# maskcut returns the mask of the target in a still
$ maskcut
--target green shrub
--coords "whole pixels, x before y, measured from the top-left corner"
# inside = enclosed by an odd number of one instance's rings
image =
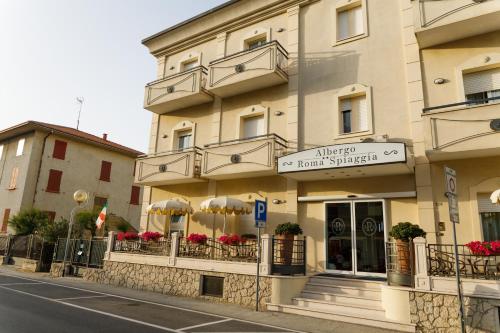
[[[67,237],[69,222],[62,218],[60,220],[49,223],[45,225],[38,230],[40,235],[45,241],[50,242],[55,242],[59,238],[65,238]]]
[[[278,225],[275,230],[275,234],[278,235],[298,235],[303,233],[303,232],[299,224],[287,222],[288,223],[280,224]]]
[[[417,225],[413,224],[409,222],[402,222],[392,227],[391,232],[390,230],[389,235],[395,239],[400,240],[408,241],[413,239],[417,237],[425,237],[426,232]]]
[[[47,214],[37,209],[29,209],[23,210],[11,218],[8,223],[14,230],[16,235],[29,235],[42,228],[49,223],[49,218]]]

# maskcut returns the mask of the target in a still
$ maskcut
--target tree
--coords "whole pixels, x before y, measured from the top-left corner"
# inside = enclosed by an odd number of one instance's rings
[[[76,214],[74,222],[75,233],[77,233],[80,237],[84,235],[86,231],[90,233],[93,238],[96,234],[97,229],[96,222],[100,212],[87,211],[83,211]]]
[[[16,235],[27,235],[31,234],[49,224],[49,218],[47,214],[37,209],[29,209],[23,210],[16,215],[11,218],[8,223],[14,230]]]
[[[67,236],[68,228],[69,224],[67,220],[62,218],[58,221],[54,221],[43,226],[39,229],[39,233],[43,238],[46,242],[56,242],[58,238],[66,238]],[[75,234],[73,231],[73,235]]]

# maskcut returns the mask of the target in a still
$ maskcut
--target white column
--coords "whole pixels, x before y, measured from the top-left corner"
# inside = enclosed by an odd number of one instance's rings
[[[262,243],[261,253],[260,274],[263,275],[268,275],[271,273],[272,251],[272,236],[268,234],[263,234],[265,235],[261,235],[261,245]]]
[[[114,248],[115,236],[115,232],[113,231],[109,231],[108,234],[107,248],[104,256],[105,260],[109,260],[110,259],[110,255]]]
[[[175,266],[176,258],[178,254],[179,244],[179,233],[175,232],[171,234],[171,247],[169,259],[168,258],[169,265],[174,266]]]
[[[430,278],[428,274],[427,254],[426,247],[427,242],[425,238],[421,237],[416,237],[418,238],[413,239],[414,252],[415,272],[415,289],[424,290],[430,290]]]

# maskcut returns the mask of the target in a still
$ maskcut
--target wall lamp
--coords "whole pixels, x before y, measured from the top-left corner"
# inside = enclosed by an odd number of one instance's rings
[[[281,204],[286,203],[286,200],[274,199],[272,201],[273,204]]]

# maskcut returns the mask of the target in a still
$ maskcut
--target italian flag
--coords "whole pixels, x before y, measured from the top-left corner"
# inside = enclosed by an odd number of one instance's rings
[[[97,217],[96,223],[97,229],[100,229],[103,224],[104,224],[106,216],[107,208],[107,201],[99,214],[98,219]]]

